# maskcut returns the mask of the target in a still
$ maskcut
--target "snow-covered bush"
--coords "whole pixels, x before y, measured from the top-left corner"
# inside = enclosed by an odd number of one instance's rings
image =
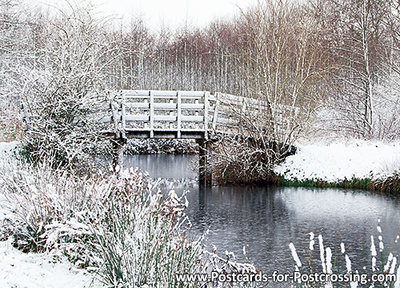
[[[14,166],[10,164],[2,169],[0,180],[4,188],[4,194],[10,217],[7,221],[8,233],[15,237],[14,245],[25,251],[45,251],[58,255],[67,255],[72,262],[79,266],[98,270],[100,276],[108,285],[130,287],[174,283],[176,273],[196,273],[202,270],[203,251],[201,238],[193,239],[188,231],[183,211],[187,203],[184,196],[178,197],[173,190],[167,195],[160,194],[154,182],[146,174],[138,170],[132,170],[123,177],[116,173],[105,175],[98,174],[88,178],[83,178],[61,170],[56,171],[51,169],[52,163],[34,166]]]
[[[42,26],[37,37],[36,62],[28,72],[31,78],[27,85],[27,94],[24,103],[24,109],[27,116],[25,119],[29,130],[25,138],[25,151],[29,159],[35,162],[44,158],[54,158],[55,164],[70,167],[82,166],[91,158],[87,150],[98,142],[104,141],[101,131],[105,127],[97,121],[106,115],[98,115],[108,103],[106,92],[107,81],[106,70],[118,59],[119,51],[112,42],[106,39],[107,21],[93,17],[89,8],[81,7],[75,7],[67,11],[61,11],[54,16],[48,17],[46,25]]]
[[[137,139],[129,139],[125,149],[128,154],[194,154],[198,152],[196,142],[192,139]]]
[[[215,180],[220,183],[246,183],[267,181],[271,177],[274,167],[283,161],[288,156],[293,155],[296,151],[296,147],[292,145],[285,145],[272,141],[268,141],[265,136],[261,134],[257,137],[233,137],[225,136],[220,138],[213,146],[211,163],[211,167]]]
[[[86,210],[90,209],[91,201],[90,197],[93,197],[93,187],[88,183],[93,183],[94,179],[82,179],[61,170],[55,171],[49,167],[54,164],[45,162],[35,167],[13,162],[1,169],[0,180],[3,187],[2,191],[4,195],[9,217],[6,227],[7,232],[14,237],[14,245],[24,251],[49,251],[56,254],[66,254],[74,262],[81,266],[85,266],[94,263],[88,258],[91,254],[91,245],[93,237],[92,233],[81,216]]]
[[[71,262],[80,267],[96,271],[103,282],[110,287],[181,287],[211,287],[206,283],[193,282],[187,283],[179,282],[175,276],[179,274],[211,273],[215,271],[222,273],[242,272],[257,273],[253,265],[236,263],[233,253],[226,252],[226,257],[219,256],[214,252],[208,252],[203,248],[203,236],[194,237],[189,230],[190,224],[183,211],[188,204],[185,195],[179,196],[172,190],[167,194],[161,193],[158,188],[160,183],[150,178],[147,173],[137,170],[124,171],[123,176],[116,171],[108,174],[99,173],[90,177],[77,176],[65,170],[53,170],[51,162],[33,166],[21,165],[14,162],[0,168],[0,182],[3,188],[0,194],[2,209],[8,210],[6,219],[2,219],[1,234],[14,238],[14,246],[26,252],[46,252],[57,256],[66,255]],[[229,283],[217,283],[216,287],[231,287]]]

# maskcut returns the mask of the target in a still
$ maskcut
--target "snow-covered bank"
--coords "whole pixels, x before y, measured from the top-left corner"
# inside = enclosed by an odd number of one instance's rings
[[[32,288],[51,287],[63,288],[76,287],[103,287],[100,283],[94,280],[93,276],[84,270],[76,269],[66,259],[60,262],[60,258],[55,262],[51,256],[46,254],[28,253],[24,253],[12,247],[11,241],[0,241],[0,271],[1,287],[13,287],[17,288],[28,287]]]
[[[306,180],[320,180],[328,182],[336,182],[351,178],[363,179],[367,178],[374,179],[381,179],[391,176],[395,171],[400,172],[400,143],[393,143],[389,144],[370,142],[360,142],[362,141],[349,144],[333,143],[329,145],[319,144],[297,145],[298,149],[296,154],[288,157],[284,162],[274,169],[275,173],[282,176],[288,181],[295,180],[303,181]]]

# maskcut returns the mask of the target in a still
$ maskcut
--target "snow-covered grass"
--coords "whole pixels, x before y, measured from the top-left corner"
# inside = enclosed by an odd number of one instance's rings
[[[4,178],[10,177],[4,173],[6,170],[10,172],[15,168],[16,161],[13,157],[14,150],[17,146],[19,142],[12,142],[8,143],[2,142],[0,145],[0,168],[2,176],[0,180],[0,241],[0,271],[1,287],[13,287],[17,288],[28,287],[61,287],[104,287],[93,275],[82,269],[78,269],[64,256],[60,254],[56,255],[53,253],[24,253],[13,246],[13,239],[8,237],[8,233],[15,228],[13,226],[21,215],[18,214],[16,209],[20,203],[10,203],[5,194]]]
[[[339,143],[325,144],[314,144],[298,145],[298,150],[295,155],[287,157],[286,160],[274,169],[275,173],[282,176],[289,181],[297,180],[300,181],[312,180],[316,181],[319,180],[333,183],[353,179],[380,179],[388,177],[400,171],[400,143],[393,143],[389,144],[374,142],[363,142],[359,141],[348,144]]]

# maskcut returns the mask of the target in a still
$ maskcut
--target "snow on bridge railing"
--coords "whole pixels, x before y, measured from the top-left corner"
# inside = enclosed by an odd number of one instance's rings
[[[265,101],[217,92],[213,94],[207,91],[163,91],[141,90],[108,91],[112,116],[102,118],[103,123],[108,121],[113,127],[106,132],[113,134],[118,138],[185,138],[206,139],[213,133],[243,133],[241,123],[245,117],[255,111],[260,112],[266,111],[267,106]]]
[[[208,121],[209,117],[208,112],[208,98],[211,93],[204,91],[166,91],[132,90],[122,90],[117,92],[109,92],[114,125],[114,130],[123,138],[204,138],[208,129]]]

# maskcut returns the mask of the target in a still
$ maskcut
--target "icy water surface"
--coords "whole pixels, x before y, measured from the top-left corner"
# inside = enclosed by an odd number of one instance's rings
[[[370,254],[370,236],[375,234],[376,244],[378,248],[377,220],[381,219],[386,256],[392,248],[394,240],[400,229],[400,202],[398,198],[383,196],[363,191],[354,190],[248,186],[236,186],[214,187],[200,190],[196,182],[197,172],[192,170],[193,164],[198,158],[193,155],[140,155],[127,158],[126,165],[137,167],[149,171],[151,177],[165,177],[171,180],[169,186],[177,191],[189,190],[188,198],[189,202],[188,214],[192,222],[195,233],[203,233],[209,229],[206,242],[210,251],[215,244],[220,255],[224,255],[225,249],[234,252],[238,260],[243,260],[243,245],[247,247],[249,261],[265,273],[270,273],[275,270],[282,272],[293,271],[293,262],[288,245],[293,241],[304,263],[308,258],[309,232],[323,235],[325,247],[329,246],[335,255],[335,244],[344,243],[348,254],[353,263],[353,270],[361,270],[364,265],[370,270]],[[313,258],[319,259],[318,238],[316,244]],[[395,256],[399,254],[400,250],[398,246],[394,250]]]

